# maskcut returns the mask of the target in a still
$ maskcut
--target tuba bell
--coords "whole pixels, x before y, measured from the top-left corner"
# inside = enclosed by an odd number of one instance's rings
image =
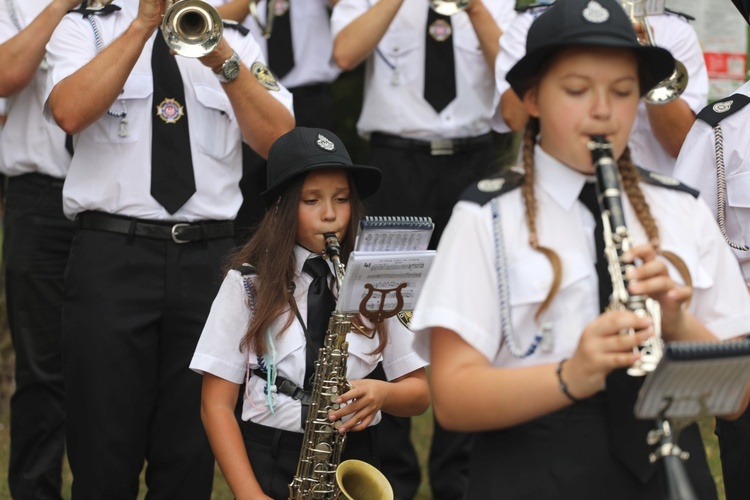
[[[460,12],[466,9],[470,2],[470,0],[428,0],[430,8],[439,14],[447,16],[451,16]]]
[[[178,55],[194,58],[202,57],[212,52],[220,42],[223,32],[223,26],[221,16],[213,6],[201,0],[168,0],[166,9],[161,26],[161,30],[168,47]]]
[[[675,58],[675,65],[671,74],[643,96],[642,100],[648,104],[660,105],[669,103],[679,98],[686,88],[688,83],[688,73],[683,63]],[[647,19],[645,0],[620,0],[621,4],[627,13],[631,21],[634,26],[641,26],[644,34],[643,39],[639,39],[642,45],[649,46],[654,46],[653,38],[653,34]]]

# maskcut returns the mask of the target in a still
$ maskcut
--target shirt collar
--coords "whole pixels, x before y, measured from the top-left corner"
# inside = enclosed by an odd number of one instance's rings
[[[559,206],[567,211],[573,207],[585,183],[594,181],[596,177],[585,175],[562,163],[548,154],[537,143],[534,154],[534,169],[536,181],[541,187]]]
[[[310,258],[321,258],[321,254],[311,252],[307,249],[300,245],[296,244],[294,248],[294,253],[296,264],[296,271],[298,275],[302,275],[302,269],[306,260]],[[329,259],[325,259],[331,273],[333,273],[333,269]]]

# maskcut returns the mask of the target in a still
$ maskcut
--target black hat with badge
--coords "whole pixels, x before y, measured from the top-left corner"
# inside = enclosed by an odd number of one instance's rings
[[[372,166],[354,165],[341,139],[327,129],[297,127],[278,138],[270,148],[267,164],[267,190],[261,194],[266,205],[270,206],[276,201],[286,185],[298,175],[325,168],[344,168],[352,175],[359,197],[365,198],[375,193],[380,186],[381,174],[379,169]]]
[[[640,44],[631,22],[621,5],[615,0],[558,0],[536,19],[529,29],[526,42],[526,55],[507,73],[506,78],[517,95],[522,99],[534,76],[538,75],[540,68],[559,49],[572,46],[585,46],[630,49],[636,54],[642,95],[644,95],[674,71],[674,59],[668,50],[658,47]]]

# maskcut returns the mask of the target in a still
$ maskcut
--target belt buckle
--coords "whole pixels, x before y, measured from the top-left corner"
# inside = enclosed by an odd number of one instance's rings
[[[189,227],[191,224],[183,223],[177,223],[172,226],[171,231],[171,237],[173,241],[178,244],[190,243],[190,240],[184,240],[179,238],[177,234],[178,229],[182,227]]]
[[[452,155],[455,153],[454,146],[454,141],[450,139],[446,139],[442,140],[436,140],[430,142],[430,154],[433,156]]]

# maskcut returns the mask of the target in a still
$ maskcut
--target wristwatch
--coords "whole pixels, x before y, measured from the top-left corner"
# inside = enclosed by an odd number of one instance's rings
[[[218,79],[221,83],[228,83],[234,80],[238,77],[240,69],[240,59],[237,53],[235,51],[231,57],[222,64],[221,69],[216,75]]]

